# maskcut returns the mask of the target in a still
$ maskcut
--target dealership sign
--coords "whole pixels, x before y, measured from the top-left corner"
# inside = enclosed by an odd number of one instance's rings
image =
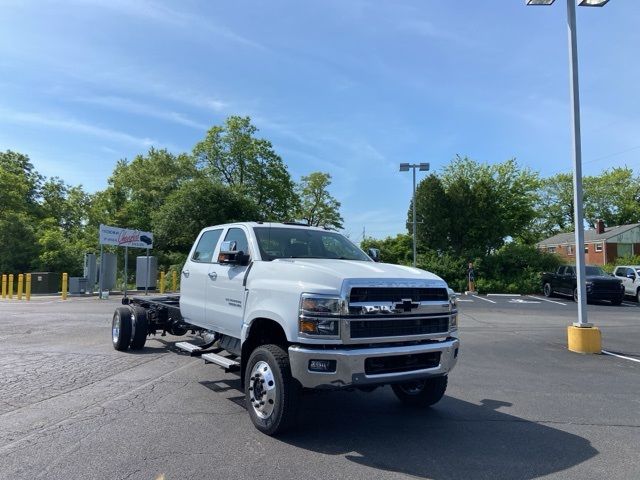
[[[99,243],[102,245],[112,245],[124,247],[128,247],[150,249],[153,247],[153,234],[150,232],[145,232],[137,230],[125,229],[117,227],[106,226],[101,224],[99,232]]]

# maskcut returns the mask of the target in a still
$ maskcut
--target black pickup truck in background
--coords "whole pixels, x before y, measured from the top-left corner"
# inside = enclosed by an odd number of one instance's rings
[[[620,280],[607,274],[603,269],[597,266],[586,266],[586,283],[587,301],[604,300],[609,301],[614,305],[620,305],[624,297],[624,287]],[[564,265],[559,267],[555,273],[546,272],[542,274],[542,280],[541,280],[543,292],[546,297],[550,297],[556,294],[571,296],[577,302],[577,279],[575,266],[569,265]]]

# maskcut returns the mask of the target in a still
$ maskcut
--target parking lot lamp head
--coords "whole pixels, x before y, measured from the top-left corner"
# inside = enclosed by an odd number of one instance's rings
[[[600,7],[604,6],[610,0],[582,0],[579,2],[579,6]]]
[[[419,166],[419,170],[422,171],[427,171],[429,170],[430,164],[428,163],[420,163]]]
[[[549,5],[553,4],[555,0],[526,0],[526,5],[530,6],[533,5],[540,5],[542,6]]]
[[[400,171],[402,172],[409,171],[410,166],[409,163],[401,163],[400,166]]]

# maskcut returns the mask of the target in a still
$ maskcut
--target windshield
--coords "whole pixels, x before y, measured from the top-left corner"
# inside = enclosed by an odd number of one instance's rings
[[[586,275],[597,276],[605,276],[607,275],[602,268],[594,266],[586,266],[585,268],[586,272]]]
[[[296,228],[274,227],[254,227],[262,259],[268,261],[280,258],[315,258],[372,261],[367,255],[342,235],[335,232]]]

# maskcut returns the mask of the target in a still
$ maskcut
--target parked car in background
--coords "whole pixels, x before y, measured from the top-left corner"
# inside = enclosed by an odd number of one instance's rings
[[[625,289],[625,294],[634,297],[640,304],[640,265],[623,265],[615,268],[614,272],[614,276],[620,279]]]
[[[620,305],[624,299],[625,289],[620,279],[608,275],[601,267],[586,265],[586,284],[587,301],[602,300],[610,301],[613,305]],[[559,267],[555,273],[546,272],[542,274],[542,286],[543,292],[546,297],[550,297],[556,294],[571,296],[577,302],[577,279],[575,266],[571,265],[564,265]]]

